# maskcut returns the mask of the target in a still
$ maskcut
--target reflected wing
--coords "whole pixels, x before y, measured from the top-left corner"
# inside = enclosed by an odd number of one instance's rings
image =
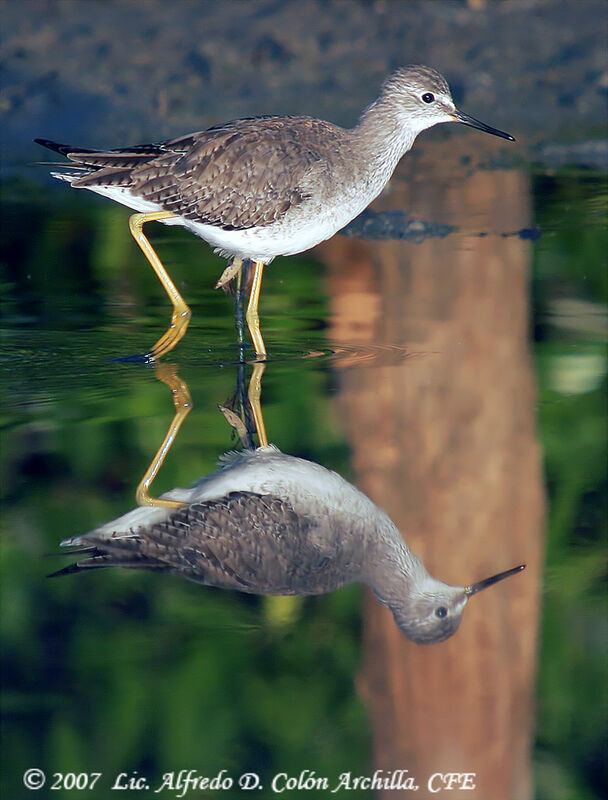
[[[95,531],[80,538],[83,546],[72,552],[81,553],[87,557],[60,571],[56,575],[92,568],[114,566],[136,568],[168,570],[190,579],[210,585],[253,593],[298,594],[327,591],[321,573],[331,560],[326,551],[316,543],[315,529],[319,527],[313,520],[299,515],[283,500],[274,496],[235,491],[220,500],[196,503],[177,510],[161,523],[127,534],[123,532],[108,536],[96,536]]]

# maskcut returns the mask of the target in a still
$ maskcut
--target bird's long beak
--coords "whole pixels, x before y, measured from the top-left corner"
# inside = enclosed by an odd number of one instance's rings
[[[523,564],[485,579],[465,588],[465,595],[468,597],[506,578],[523,570],[527,566]]]
[[[456,110],[453,117],[454,121],[464,124],[482,131],[511,141],[515,141],[514,137],[507,133],[487,125],[464,113]]]

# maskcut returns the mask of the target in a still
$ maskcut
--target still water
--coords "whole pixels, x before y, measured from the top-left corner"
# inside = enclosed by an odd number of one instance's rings
[[[134,507],[134,491],[174,416],[171,394],[153,368],[112,360],[148,350],[169,322],[169,304],[128,231],[126,210],[62,187],[11,182],[3,191],[3,500],[2,617],[4,694],[4,781],[8,797],[23,797],[22,774],[32,766],[46,771],[50,782],[35,796],[74,797],[65,781],[53,792],[51,773],[103,773],[86,797],[106,799],[117,776],[150,784],[139,796],[175,796],[162,777],[183,769],[211,779],[222,770],[236,782],[220,796],[242,797],[237,777],[255,772],[266,797],[309,770],[335,788],[344,773],[365,776],[407,768],[424,796],[434,773],[475,773],[476,797],[596,798],[603,787],[601,738],[606,711],[598,701],[606,649],[601,586],[605,492],[606,280],[605,185],[593,172],[454,168],[454,151],[444,165],[430,144],[425,156],[398,172],[367,223],[303,256],[276,260],[266,272],[260,310],[269,358],[263,380],[263,410],[269,438],[284,451],[334,468],[385,508],[433,575],[449,583],[466,584],[525,561],[527,570],[473,599],[458,633],[445,643],[422,648],[404,639],[386,610],[356,585],[319,598],[255,597],[207,588],[164,575],[111,571],[46,580],[45,576],[68,562],[57,554],[59,540],[105,523]],[[212,288],[225,263],[187,232],[150,225],[146,230],[194,313],[187,336],[167,359],[189,388],[194,404],[153,487],[157,494],[211,472],[219,456],[239,444],[218,408],[234,396],[239,368],[231,299]],[[398,796],[392,792],[351,785],[348,797]]]

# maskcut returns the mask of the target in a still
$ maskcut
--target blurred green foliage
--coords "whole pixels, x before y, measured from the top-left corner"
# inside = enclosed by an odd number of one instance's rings
[[[607,785],[606,762],[607,702],[605,671],[607,661],[606,570],[607,449],[606,386],[607,382],[606,319],[608,296],[606,205],[608,195],[602,179],[582,176],[540,176],[535,180],[536,221],[544,232],[534,251],[533,276],[535,351],[539,390],[538,430],[544,448],[548,509],[545,594],[539,670],[536,763],[538,800],[582,800],[606,796]]]

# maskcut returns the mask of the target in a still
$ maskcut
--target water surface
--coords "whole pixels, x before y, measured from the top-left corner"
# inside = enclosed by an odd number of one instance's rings
[[[126,210],[62,187],[13,182],[3,188],[3,546],[4,776],[12,788],[26,769],[103,772],[105,782],[87,796],[107,797],[109,777],[136,771],[157,786],[164,772],[195,768],[202,774],[257,772],[267,788],[274,774],[312,769],[334,783],[344,771],[367,775],[407,764],[423,787],[433,771],[476,771],[479,787],[493,786],[493,797],[525,796],[532,784],[538,798],[601,796],[603,709],[597,700],[605,640],[600,588],[605,472],[606,307],[604,185],[593,171],[524,169],[463,170],[432,152],[432,174],[424,157],[399,172],[363,227],[299,257],[275,260],[265,276],[260,312],[270,359],[263,379],[263,406],[270,439],[285,452],[315,460],[352,480],[388,511],[435,577],[461,585],[525,561],[528,571],[476,597],[453,640],[423,649],[404,640],[386,611],[356,586],[319,598],[258,598],[210,589],[165,576],[111,571],[47,581],[44,576],[67,562],[56,554],[59,541],[108,521],[134,506],[133,492],[174,412],[169,391],[150,368],[111,359],[148,350],[167,324],[170,309],[159,284],[128,233]],[[217,407],[234,394],[238,356],[230,298],[212,289],[224,263],[187,232],[150,225],[148,231],[194,314],[187,336],[169,358],[190,388],[194,405],[154,487],[157,492],[189,484],[213,469],[219,455],[238,444]],[[428,222],[411,242],[405,220]],[[371,797],[370,790],[352,790],[348,797]]]

